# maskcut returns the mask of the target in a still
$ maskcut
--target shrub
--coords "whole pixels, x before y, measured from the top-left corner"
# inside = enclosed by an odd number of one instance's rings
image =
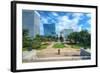
[[[39,49],[41,45],[41,41],[39,40],[34,39],[32,43],[32,48],[35,49]]]

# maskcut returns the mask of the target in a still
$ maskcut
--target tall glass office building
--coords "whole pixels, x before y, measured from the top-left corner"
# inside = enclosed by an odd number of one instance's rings
[[[22,13],[22,23],[23,29],[27,29],[29,33],[29,36],[33,38],[34,37],[38,34],[40,34],[40,16],[37,11],[29,10],[23,10]]]
[[[55,36],[56,34],[55,28],[55,24],[43,24],[44,34],[44,36]]]

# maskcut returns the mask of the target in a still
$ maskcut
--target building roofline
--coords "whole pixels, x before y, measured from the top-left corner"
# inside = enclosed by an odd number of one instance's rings
[[[33,11],[39,16],[40,18],[40,15],[37,11]]]

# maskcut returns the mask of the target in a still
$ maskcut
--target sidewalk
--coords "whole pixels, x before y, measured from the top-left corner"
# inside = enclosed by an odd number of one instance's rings
[[[60,53],[61,52],[59,56],[58,54],[58,50],[54,48],[52,48],[52,47],[54,43],[53,41],[46,49],[39,50],[25,51],[24,51],[22,56],[23,60],[23,62],[37,62],[52,61],[62,61],[77,60],[81,60],[90,59],[91,58],[90,53],[89,53],[83,49],[77,49],[69,47],[66,47],[62,49],[60,49]],[[67,44],[66,46],[68,46]]]

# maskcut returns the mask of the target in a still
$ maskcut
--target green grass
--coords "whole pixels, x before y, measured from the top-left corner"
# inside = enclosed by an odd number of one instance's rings
[[[70,44],[71,48],[80,49],[82,46],[78,44]]]
[[[46,47],[50,44],[47,43],[44,43],[43,45],[42,43],[39,49],[43,49],[48,48]]]
[[[84,45],[79,44],[70,44],[71,48],[79,49],[85,46],[82,46]],[[88,47],[86,48],[91,48],[89,47]]]
[[[66,46],[62,43],[55,43],[53,46],[53,48],[64,48]]]
[[[80,49],[81,47],[77,45],[71,45],[71,49],[72,48]]]
[[[35,50],[39,50],[47,48],[47,46],[50,44],[47,43],[43,43],[45,44],[41,44],[38,49]],[[28,48],[26,47],[21,49],[23,50],[21,51],[28,51]]]
[[[48,45],[42,45],[41,44],[40,49],[44,49],[47,48]]]

